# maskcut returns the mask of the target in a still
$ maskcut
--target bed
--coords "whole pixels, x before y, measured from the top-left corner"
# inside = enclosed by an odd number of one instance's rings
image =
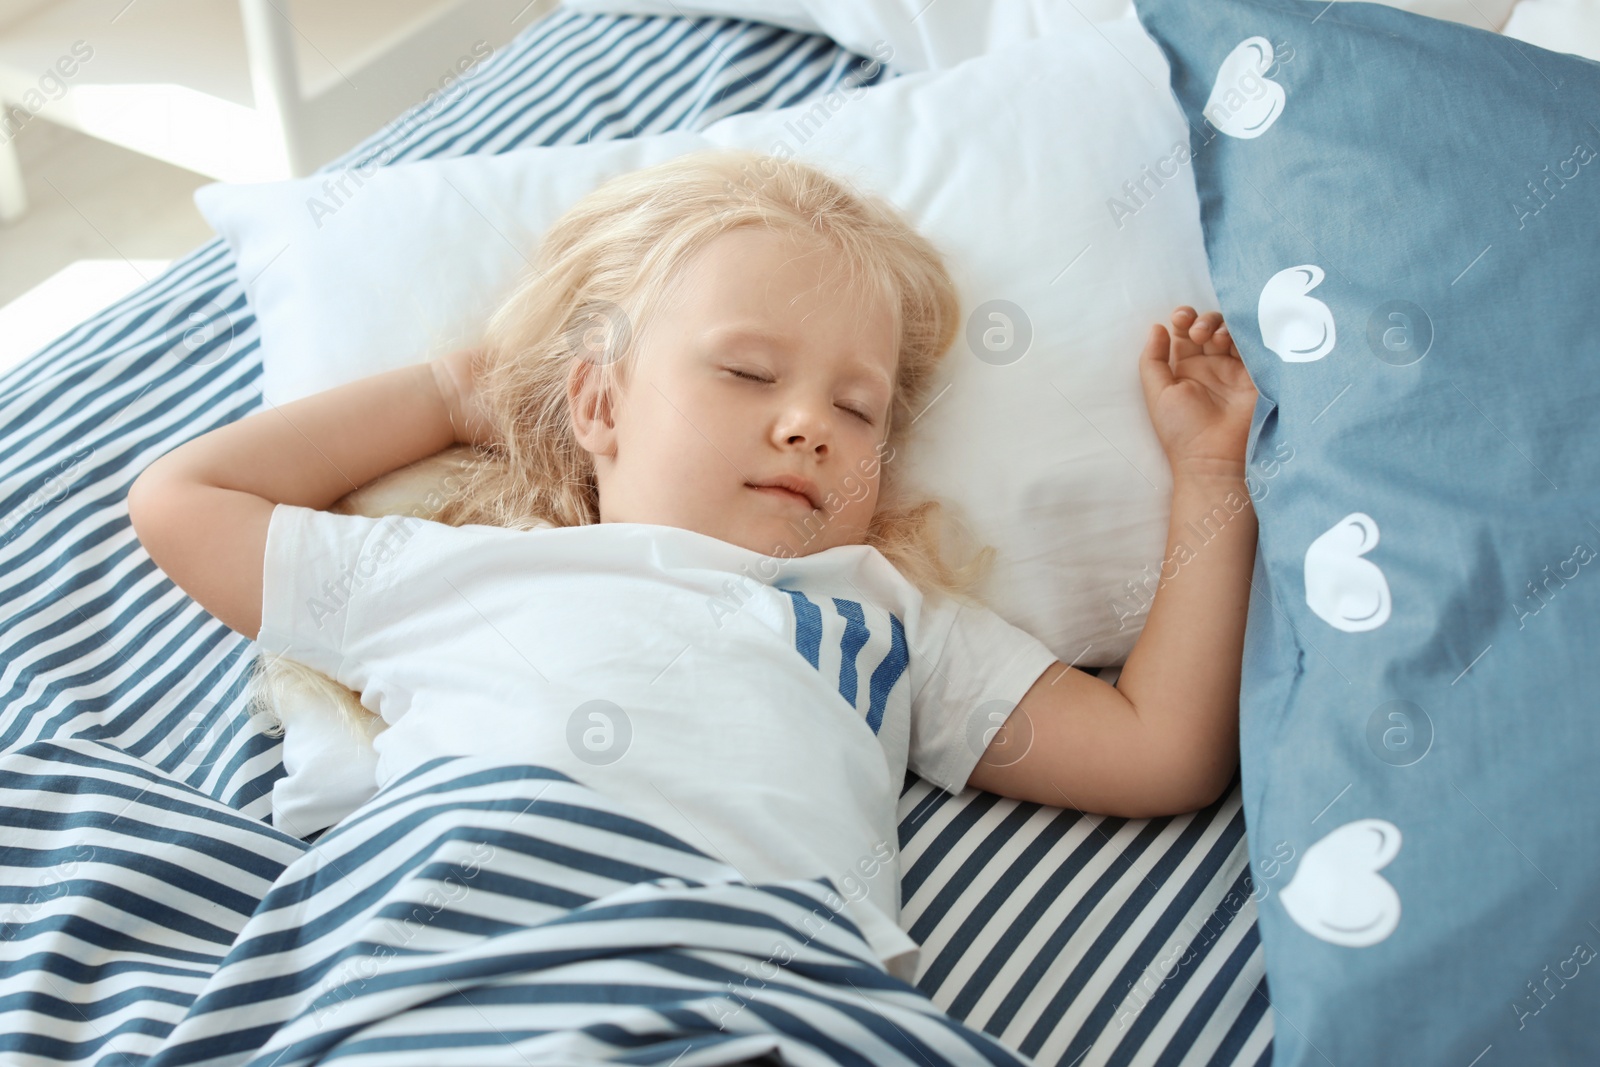
[[[238,972],[267,929],[293,939],[285,887],[315,890],[294,907],[315,911],[346,874],[388,883],[425,868],[384,858],[382,832],[433,797],[467,797],[487,779],[522,789],[538,775],[528,768],[440,762],[359,831],[302,842],[270,826],[270,789],[283,772],[280,741],[264,735],[243,704],[251,647],[172,584],[143,551],[128,523],[124,494],[138,471],[177,444],[261,408],[255,322],[229,247],[218,237],[177,260],[161,275],[0,377],[0,824],[0,955],[0,1059],[7,1063],[313,1062],[328,1051],[307,1019],[274,1016],[264,990],[219,1007],[216,975]],[[1273,1035],[1238,777],[1218,804],[1184,817],[1129,821],[1017,802],[973,789],[954,797],[908,774],[898,806],[904,927],[924,948],[915,986],[943,1011],[1039,1064],[1268,1064]],[[560,9],[503,47],[464,93],[398,119],[323,171],[382,150],[390,163],[700,128],[730,113],[781,108],[827,91],[860,59],[824,36],[725,18],[599,16]],[[402,1047],[430,1062],[524,1062],[490,1050],[509,1039],[487,1002],[458,989],[459,1041],[423,1048],[415,1034],[359,1049],[380,1062],[399,1062]],[[433,842],[428,861],[462,871],[451,842]],[[296,965],[313,973],[316,944],[304,942]],[[561,819],[552,810],[542,828],[558,835]]]

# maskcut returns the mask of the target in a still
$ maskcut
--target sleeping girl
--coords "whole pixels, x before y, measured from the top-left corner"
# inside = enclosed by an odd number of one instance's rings
[[[972,786],[1026,801],[1132,818],[1196,811],[1220,797],[1237,769],[1238,689],[1256,526],[1245,488],[1245,445],[1256,393],[1219,315],[1181,307],[1151,331],[1139,365],[1146,403],[1174,476],[1168,558],[1182,531],[1225,504],[1235,516],[1161,588],[1116,687],[1066,664],[975,597],[994,549],[952,560],[946,539],[963,529],[936,501],[912,496],[898,462],[961,326],[958,297],[938,251],[891,206],[801,163],[718,149],[612,178],[576,204],[548,231],[532,269],[487,324],[482,344],[253,414],[177,447],[141,473],[128,495],[131,521],[153,560],[202,606],[269,654],[329,677],[380,720],[375,789],[443,755],[479,755],[555,767],[755,882],[826,875],[845,896],[840,906],[892,973],[911,981],[918,945],[901,930],[896,804],[907,768],[951,793]],[[429,516],[337,514],[329,509],[367,483],[458,446],[470,457],[447,500]]]

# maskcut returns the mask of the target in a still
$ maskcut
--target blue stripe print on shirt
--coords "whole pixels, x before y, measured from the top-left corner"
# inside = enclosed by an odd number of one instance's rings
[[[908,647],[903,624],[896,614],[872,608],[873,617],[883,617],[887,624],[869,625],[867,608],[858,601],[830,596],[834,612],[828,613],[799,590],[780,589],[789,596],[795,616],[795,648],[816,670],[824,671],[822,649],[838,650],[838,691],[849,704],[861,712],[875,735],[880,731],[889,696],[908,667]],[[867,708],[860,707],[858,662],[876,664],[870,672]]]

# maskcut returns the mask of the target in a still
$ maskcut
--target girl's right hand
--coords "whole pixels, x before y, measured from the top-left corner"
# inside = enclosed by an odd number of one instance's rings
[[[496,439],[496,432],[481,403],[477,388],[484,357],[483,351],[474,347],[455,351],[430,362],[440,394],[446,406],[458,443],[487,448]]]
[[[1139,369],[1151,421],[1175,475],[1185,470],[1205,474],[1225,472],[1228,478],[1243,479],[1245,472],[1245,453],[1249,430],[1258,394],[1220,312],[1197,313],[1192,306],[1180,306],[1172,312],[1172,334],[1158,324],[1153,327]]]

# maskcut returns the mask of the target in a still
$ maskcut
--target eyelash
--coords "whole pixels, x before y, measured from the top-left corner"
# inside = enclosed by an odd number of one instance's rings
[[[771,384],[769,380],[760,378],[735,369],[729,368],[730,372],[736,376],[748,380],[767,384]],[[868,425],[872,425],[871,418],[854,409],[844,408]]]

